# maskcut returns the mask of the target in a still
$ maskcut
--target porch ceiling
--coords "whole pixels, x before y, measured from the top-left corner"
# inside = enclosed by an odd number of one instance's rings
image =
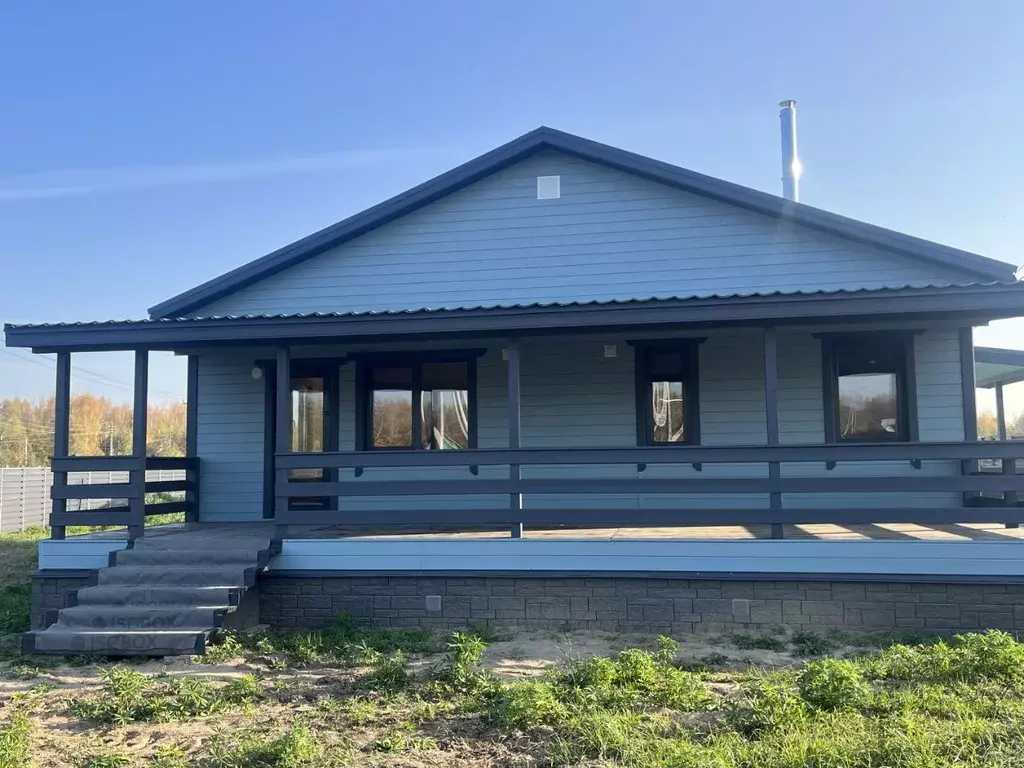
[[[315,343],[319,341],[366,341],[387,336],[389,340],[474,335],[494,337],[647,328],[801,324],[840,324],[857,320],[942,322],[967,326],[983,324],[994,319],[1024,315],[1024,282],[996,282],[938,286],[910,286],[836,291],[759,293],[704,297],[654,297],[645,299],[483,306],[472,308],[429,308],[410,311],[194,318],[4,326],[6,346],[30,348],[38,352],[156,349],[243,344]]]
[[[984,347],[975,347],[976,375],[976,386],[983,388],[990,388],[1001,385],[1024,381],[1024,351]]]

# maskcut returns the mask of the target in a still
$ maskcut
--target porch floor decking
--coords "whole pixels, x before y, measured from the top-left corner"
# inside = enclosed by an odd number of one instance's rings
[[[1024,540],[1024,528],[1007,528],[997,523],[930,524],[910,523],[879,523],[848,525],[822,524],[784,525],[784,540],[852,540],[870,541],[893,540],[969,541]],[[655,539],[670,540],[729,540],[770,539],[769,525],[734,526],[647,527],[527,529],[523,537],[533,539],[619,540]],[[509,538],[507,529],[492,528],[468,531],[442,526],[402,526],[380,527],[333,525],[316,526],[289,526],[288,539],[372,538],[477,539]],[[176,537],[181,543],[216,548],[227,538],[272,533],[273,521],[259,522],[174,524],[148,528],[145,536]],[[123,537],[125,531],[110,531],[88,535],[97,538]]]

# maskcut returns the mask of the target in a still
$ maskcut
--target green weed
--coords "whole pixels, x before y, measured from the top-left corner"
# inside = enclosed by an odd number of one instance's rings
[[[413,679],[406,669],[404,653],[397,649],[392,655],[380,657],[373,671],[363,679],[364,685],[372,690],[384,693],[395,693],[409,688],[413,682]]]
[[[107,752],[95,755],[87,759],[85,763],[85,768],[124,768],[131,765],[133,761],[130,755],[119,751]]]
[[[786,641],[774,635],[766,634],[753,635],[742,633],[737,633],[732,635],[730,639],[735,646],[742,650],[753,650],[758,649],[779,652],[785,651],[787,647]]]
[[[13,712],[8,721],[0,729],[0,768],[25,768],[30,765],[30,746],[32,734],[32,723],[27,713],[23,711]]]
[[[205,765],[212,768],[320,768],[331,752],[306,725],[295,725],[276,737],[270,737],[254,730],[244,731],[232,738],[220,733],[212,739],[207,748],[208,756]]]
[[[823,659],[808,664],[798,679],[797,684],[801,696],[806,702],[820,710],[835,711],[861,708],[869,702],[872,693],[871,688],[863,678],[861,671],[852,661],[837,659]]]
[[[790,644],[795,655],[799,657],[808,657],[824,655],[835,649],[837,645],[835,641],[812,632],[800,630],[794,633],[790,639]]]

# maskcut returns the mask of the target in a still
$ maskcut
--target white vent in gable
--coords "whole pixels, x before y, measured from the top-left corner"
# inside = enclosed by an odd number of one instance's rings
[[[537,199],[541,200],[550,199],[556,199],[560,198],[560,176],[555,175],[551,176],[537,176]]]

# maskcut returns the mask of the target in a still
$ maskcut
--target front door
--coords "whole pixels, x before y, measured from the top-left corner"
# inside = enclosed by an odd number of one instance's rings
[[[291,452],[312,453],[338,450],[338,361],[334,359],[310,360],[292,360],[292,376],[290,380],[291,430]],[[263,366],[267,383],[265,390],[266,405],[264,481],[264,518],[273,517],[274,501],[274,477],[273,456],[276,443],[276,372],[273,363]],[[335,480],[336,471],[319,469],[289,469],[289,480],[293,482],[318,482]],[[289,504],[290,509],[327,509],[330,505],[330,499],[326,497],[292,497]]]

